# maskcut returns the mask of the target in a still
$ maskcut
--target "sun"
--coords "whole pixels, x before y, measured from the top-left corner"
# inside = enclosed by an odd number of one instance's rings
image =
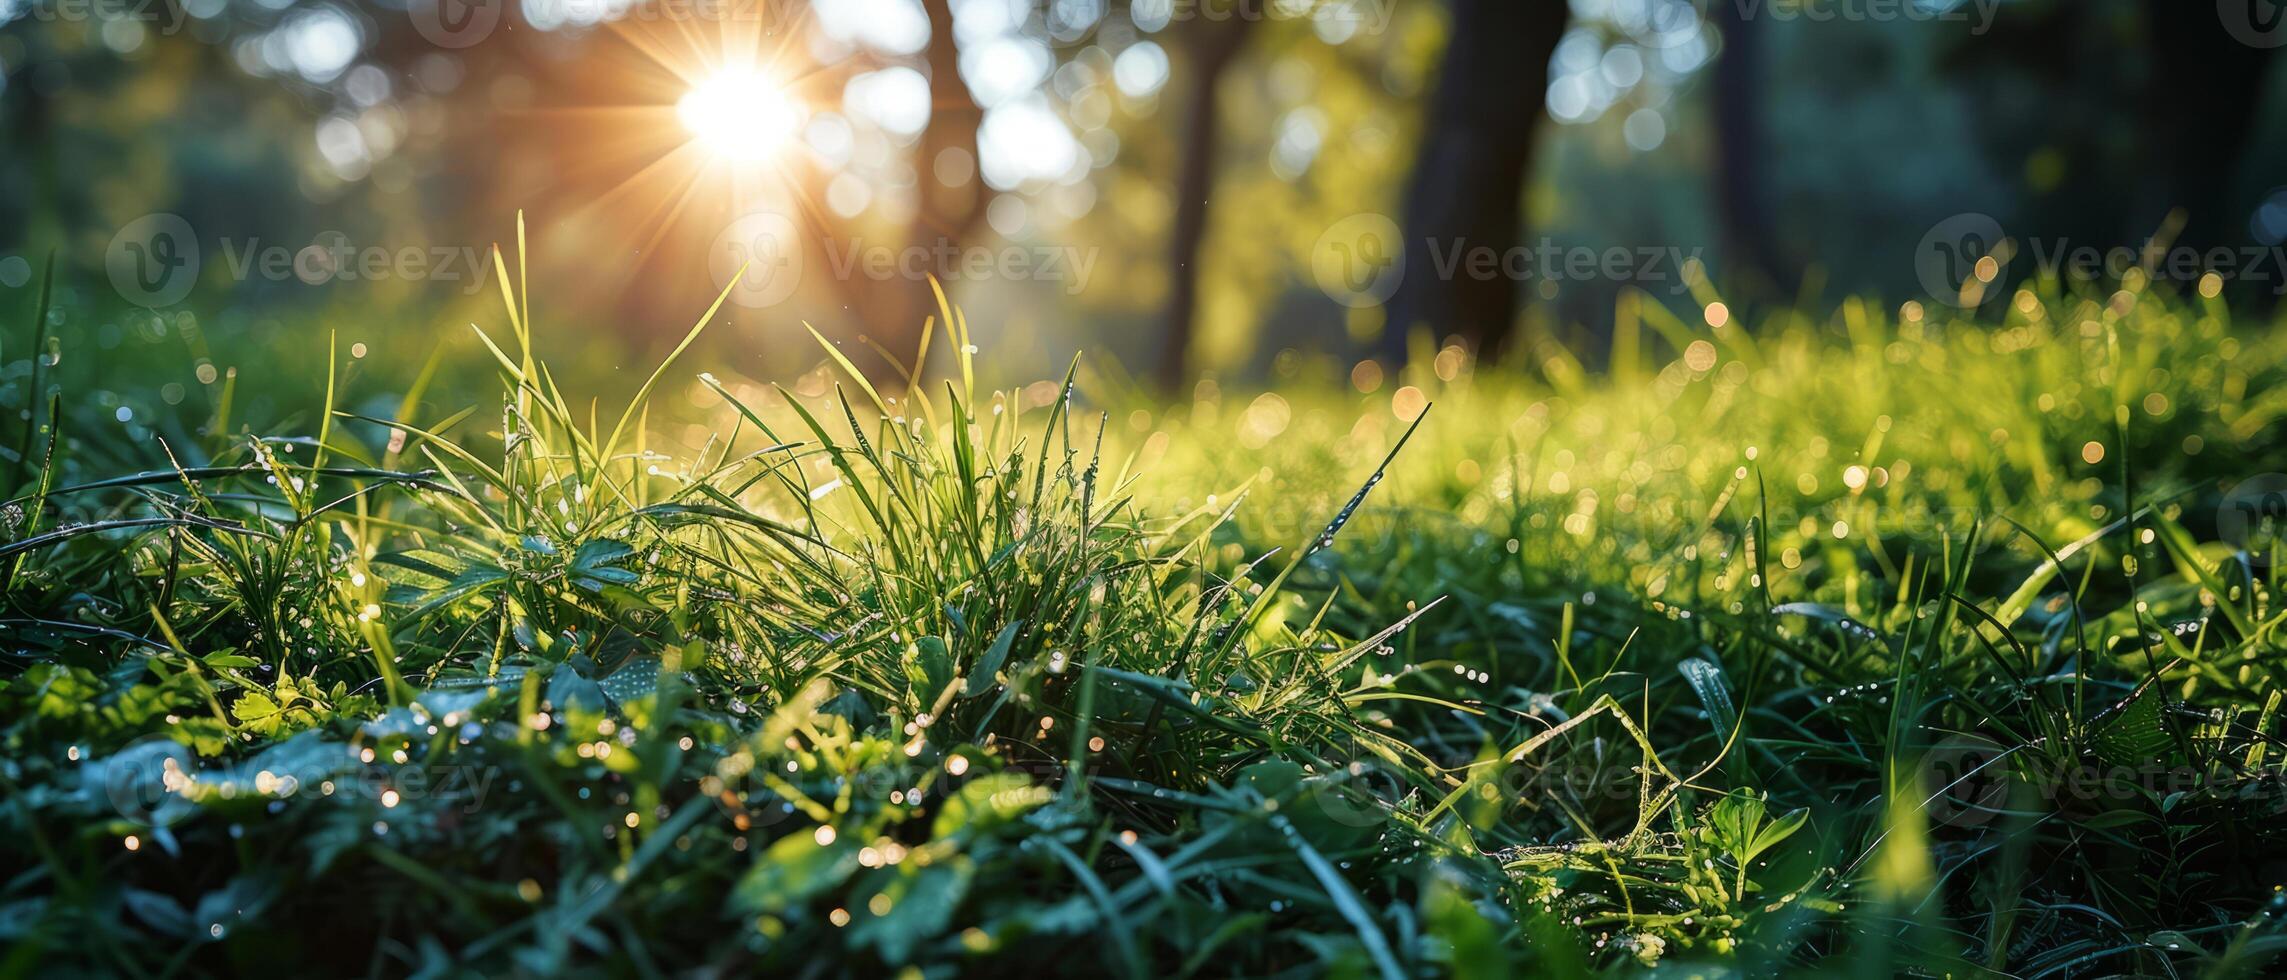
[[[727,226],[742,216],[767,211],[788,215],[806,235],[820,234],[828,218],[820,196],[837,163],[814,152],[806,137],[813,121],[838,100],[850,68],[841,62],[820,62],[803,44],[805,21],[726,17],[701,27],[676,18],[628,18],[612,21],[608,33],[620,43],[599,46],[598,57],[567,71],[534,129],[567,159],[553,177],[558,196],[575,201],[577,228],[609,228],[630,241],[635,258],[607,276],[632,285],[663,268],[709,268]]]
[[[751,66],[729,65],[698,81],[677,103],[676,114],[695,142],[718,157],[737,162],[758,162],[772,157],[792,139],[800,122],[800,111],[781,82],[763,70]]]

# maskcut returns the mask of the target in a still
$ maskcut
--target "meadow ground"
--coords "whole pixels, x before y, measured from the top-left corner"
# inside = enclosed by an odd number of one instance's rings
[[[963,321],[940,316],[928,384],[868,385],[823,345],[832,378],[784,388],[671,358],[624,410],[558,390],[528,296],[485,327],[500,390],[433,390],[432,375],[329,374],[325,401],[272,430],[230,412],[260,368],[205,379],[197,414],[129,443],[109,409],[50,387],[69,309],[9,338],[4,527],[0,542],[1,973],[677,972],[1464,975],[1617,973],[2261,974],[2281,947],[2287,863],[2275,519],[2287,514],[2287,335],[2207,301],[2126,283],[2111,292],[2026,291],[1977,313],[1862,303],[1710,329],[1645,305],[1624,315],[1604,374],[1545,343],[1499,369],[1450,350],[1329,380],[1298,369],[1266,390],[1204,383],[1173,405],[1145,399],[1084,361],[1069,378],[999,391],[980,387]],[[654,419],[646,404],[667,391],[707,406],[698,421]]]

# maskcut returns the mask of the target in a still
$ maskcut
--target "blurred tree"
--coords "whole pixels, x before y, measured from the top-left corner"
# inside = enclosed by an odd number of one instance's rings
[[[1768,193],[1767,133],[1762,121],[1765,112],[1763,30],[1748,18],[1745,4],[1719,0],[1713,3],[1714,22],[1722,37],[1722,50],[1712,69],[1712,124],[1715,146],[1714,195],[1722,230],[1723,255],[1728,259],[1725,280],[1769,288],[1783,297],[1793,292],[1802,270],[1782,253],[1775,235]]]
[[[1200,261],[1191,272],[1199,279],[1199,302],[1188,360],[1204,371],[1271,372],[1296,363],[1281,352],[1326,353],[1347,360],[1376,338],[1382,322],[1378,310],[1338,307],[1313,270],[1327,231],[1361,212],[1396,214],[1395,198],[1406,179],[1420,132],[1419,110],[1436,75],[1436,59],[1445,42],[1447,19],[1438,5],[1391,6],[1386,21],[1357,17],[1358,6],[1320,5],[1316,17],[1273,18],[1253,28],[1240,63],[1224,78],[1215,191]],[[1151,158],[1154,181],[1175,168]]]
[[[920,0],[930,24],[924,62],[930,86],[931,111],[915,149],[913,163],[919,194],[908,246],[969,245],[994,192],[979,172],[979,130],[983,113],[961,72],[953,12],[947,0]],[[864,318],[876,340],[897,361],[911,361],[916,356],[924,319],[936,315],[935,294],[927,280],[900,282],[897,289],[885,290],[889,304],[867,303],[865,287],[853,277],[836,277],[848,304],[871,313]],[[927,364],[915,361],[911,366],[923,370]]]
[[[310,205],[316,188],[296,181],[297,150],[311,145],[307,131],[279,132],[314,119],[309,89],[253,78],[234,63],[228,39],[277,21],[275,10],[265,19],[185,19],[179,29],[168,29],[157,8],[95,6],[84,16],[0,7],[0,166],[0,254],[17,251],[37,257],[54,248],[64,288],[93,276],[100,283],[106,248],[115,232],[146,213],[172,212],[186,219],[211,248],[216,239],[268,237],[286,217]],[[336,215],[345,222],[361,216],[354,201]]]
[[[1957,39],[1940,61],[1951,78],[1989,96],[1976,102],[1981,118],[1975,143],[2001,173],[2019,175],[2014,214],[2003,214],[2008,232],[2020,241],[2105,249],[2154,241],[2200,252],[2249,242],[2248,219],[2259,202],[2246,174],[2274,62],[2273,51],[2236,36],[2212,7],[2189,11],[2171,0],[2112,0],[2093,4],[2044,0],[2015,7],[1986,34]],[[2270,289],[2240,289],[2241,299],[2268,303]]]
[[[2133,101],[2135,62],[2130,55],[2143,40],[2132,9],[2120,2],[2088,4],[2035,0],[2010,11],[1981,36],[1958,36],[1935,57],[1944,79],[1986,97],[1970,102],[1977,122],[1969,144],[2001,178],[2020,177],[1993,212],[2014,235],[2056,237],[2093,245],[2110,245],[2137,233],[2150,233],[2157,214],[2132,216],[2115,203],[2127,194],[2121,178],[2136,168],[2136,158],[2146,151],[2132,126],[2121,125],[2123,104]]]
[[[1196,329],[1201,273],[1199,265],[1213,194],[1221,117],[1219,110],[1220,81],[1257,21],[1253,18],[1234,18],[1226,22],[1200,21],[1187,25],[1183,46],[1192,70],[1180,137],[1181,145],[1168,253],[1170,284],[1155,380],[1163,390],[1175,390],[1190,375],[1189,354]]]
[[[58,213],[57,149],[52,108],[54,77],[62,73],[62,66],[48,63],[49,52],[29,50],[22,38],[10,36],[9,53],[14,56],[0,61],[0,114],[5,114],[9,144],[21,173],[0,173],[0,186],[21,182],[21,192],[8,194],[5,203],[0,203],[0,214],[21,230],[24,245],[45,241],[54,246],[61,224]]]
[[[2178,244],[2201,251],[2240,244],[2248,238],[2248,217],[2258,202],[2246,196],[2236,180],[2255,127],[2274,50],[2232,35],[2221,17],[2205,7],[2187,13],[2181,0],[2140,0],[2149,51],[2140,115],[2141,136],[2155,154],[2143,177],[2145,206],[2159,211],[2181,207],[2183,223],[2173,239]]]
[[[1253,39],[1264,35],[1289,36],[1279,47],[1299,37],[1313,37],[1324,47],[1341,48],[1370,24],[1377,32],[1392,27],[1394,11],[1353,0],[1232,0],[1223,4],[1184,4],[1158,0],[1133,0],[1113,4],[1100,15],[1104,28],[1091,33],[1046,31],[1069,65],[1135,31],[1155,36],[1173,48],[1183,76],[1168,85],[1181,90],[1181,108],[1170,123],[1124,130],[1122,136],[1140,143],[1172,142],[1172,166],[1151,173],[1152,183],[1163,183],[1168,169],[1174,172],[1165,225],[1164,268],[1156,270],[1167,282],[1153,358],[1153,380],[1165,390],[1177,387],[1194,372],[1210,269],[1203,267],[1218,200],[1233,196],[1218,185],[1249,176],[1254,168],[1230,167],[1226,147],[1226,76],[1243,51],[1264,44]],[[1043,3],[1044,21],[1057,22],[1055,11],[1091,6],[1085,2]],[[1250,211],[1264,203],[1250,195]],[[1326,138],[1313,128],[1311,140]],[[1267,70],[1275,59],[1260,58]],[[1347,72],[1360,67],[1336,65]]]
[[[1470,275],[1464,262],[1439,275],[1440,256],[1484,249],[1504,255],[1522,241],[1523,190],[1545,112],[1550,60],[1569,20],[1569,6],[1559,0],[1454,0],[1447,47],[1404,202],[1403,235],[1409,269],[1389,302],[1380,353],[1392,361],[1404,360],[1408,334],[1426,326],[1436,339],[1455,334],[1487,356],[1497,355],[1516,321],[1518,283],[1504,274]]]

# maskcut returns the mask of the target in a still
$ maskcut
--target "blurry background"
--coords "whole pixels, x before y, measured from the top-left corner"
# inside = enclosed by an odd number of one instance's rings
[[[487,251],[528,216],[530,282],[553,356],[608,374],[673,343],[744,264],[709,366],[761,376],[817,362],[801,320],[854,347],[861,335],[911,361],[935,273],[964,309],[995,370],[1023,379],[1057,371],[1076,349],[1109,354],[1141,382],[1174,387],[1195,375],[1352,378],[1361,357],[1392,363],[1415,325],[1427,340],[1520,351],[1554,339],[1591,358],[1629,304],[1660,304],[1695,326],[1724,316],[1825,315],[1853,293],[1899,302],[1987,303],[2067,249],[2169,244],[2220,272],[2233,302],[2267,307],[2286,276],[2287,140],[2273,50],[2287,39],[2287,9],[2263,0],[819,0],[410,0],[0,0],[0,302],[9,385],[29,372],[22,323],[49,253],[59,266],[58,352],[169,351],[172,395],[251,355],[322,351],[327,338],[416,364],[437,343],[468,344],[467,322],[503,323]],[[1468,248],[1492,249],[1490,265],[1470,274]],[[2006,241],[1998,274],[1975,266]]]

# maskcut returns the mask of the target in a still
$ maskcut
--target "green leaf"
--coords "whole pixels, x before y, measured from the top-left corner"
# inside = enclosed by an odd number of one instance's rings
[[[1704,819],[1705,823],[1717,844],[1733,855],[1744,855],[1751,846],[1764,815],[1765,806],[1762,800],[1746,792],[1732,792],[1719,799],[1708,811]]]
[[[622,667],[600,681],[598,686],[614,703],[622,704],[647,697],[657,690],[659,677],[659,664],[656,658],[645,657]]]
[[[1234,784],[1252,789],[1266,800],[1276,800],[1293,790],[1304,779],[1305,773],[1299,764],[1284,760],[1269,760],[1249,766],[1239,774]]]
[[[470,567],[441,589],[422,593],[423,601],[408,614],[408,618],[417,620],[458,600],[475,594],[491,586],[506,582],[510,578],[504,570],[490,565],[478,564]]]
[[[2136,696],[2095,733],[2094,746],[2097,753],[2106,763],[2116,766],[2137,766],[2151,763],[2164,757],[2172,747],[2172,738],[2163,725],[2161,713],[2163,698],[2147,689]]]
[[[450,582],[468,569],[468,563],[458,557],[441,552],[416,549],[404,552],[381,554],[374,559],[374,564],[392,566],[410,571],[434,579],[439,583]]]
[[[955,672],[949,648],[942,638],[935,636],[923,636],[908,646],[903,663],[910,691],[923,710],[927,709],[954,680]]]
[[[934,837],[941,839],[964,833],[978,833],[1006,822],[1051,799],[1053,794],[1047,787],[1033,785],[1028,777],[1020,773],[1000,772],[973,779],[945,801],[934,822],[932,832]]]
[[[798,830],[772,844],[739,881],[730,898],[733,907],[749,915],[784,912],[818,894],[838,886],[859,868],[858,847],[846,838],[835,838],[831,843],[819,844],[814,833]]]
[[[1341,915],[1354,929],[1385,980],[1396,980],[1406,975],[1399,966],[1380,926],[1356,892],[1333,864],[1298,834],[1284,834],[1284,838],[1320,885]]]
[[[623,560],[634,553],[634,548],[624,542],[610,539],[595,539],[583,543],[576,552],[573,563],[576,568],[590,569],[609,565]]]
[[[608,706],[605,690],[594,680],[584,676],[567,666],[558,668],[550,679],[547,697],[557,708],[574,708],[593,711],[605,711]]]
[[[1445,874],[1432,877],[1421,899],[1422,916],[1429,935],[1442,943],[1445,966],[1457,980],[1500,980],[1515,975],[1515,964],[1509,947],[1501,942],[1501,930]]]
[[[641,580],[638,572],[614,566],[634,555],[634,548],[626,543],[614,540],[601,539],[589,541],[581,545],[574,557],[572,564],[574,577],[619,585],[631,585]],[[601,584],[583,583],[592,589],[601,589]]]
[[[965,697],[976,697],[990,690],[997,683],[996,676],[1008,657],[1015,639],[1024,623],[1019,620],[1010,623],[1001,631],[987,650],[971,667],[962,692]]]
[[[268,695],[258,691],[246,691],[231,705],[231,712],[239,724],[261,734],[268,735],[275,734],[281,722],[282,707]]]
[[[1805,825],[1809,814],[1807,808],[1798,808],[1767,822],[1768,806],[1762,798],[1745,791],[1736,791],[1721,798],[1707,813],[1706,824],[1715,842],[1733,857],[1737,864],[1743,867],[1760,855],[1793,835]]]
[[[172,897],[153,891],[130,887],[122,891],[121,898],[126,907],[145,923],[164,935],[186,939],[193,937],[195,930],[189,913]]]
[[[1687,658],[1679,663],[1678,669],[1704,706],[1718,738],[1728,741],[1738,724],[1739,716],[1727,677],[1721,667],[1710,661],[1697,658]]]
[[[901,864],[892,880],[876,894],[889,902],[885,912],[875,915],[870,900],[866,909],[852,909],[856,919],[851,928],[851,941],[872,945],[886,963],[894,965],[909,962],[915,947],[945,932],[974,875],[974,862],[963,855],[925,867]]]
[[[1809,814],[1808,808],[1796,808],[1765,825],[1754,837],[1748,853],[1741,856],[1743,860],[1751,860],[1792,836],[1806,824]]]

